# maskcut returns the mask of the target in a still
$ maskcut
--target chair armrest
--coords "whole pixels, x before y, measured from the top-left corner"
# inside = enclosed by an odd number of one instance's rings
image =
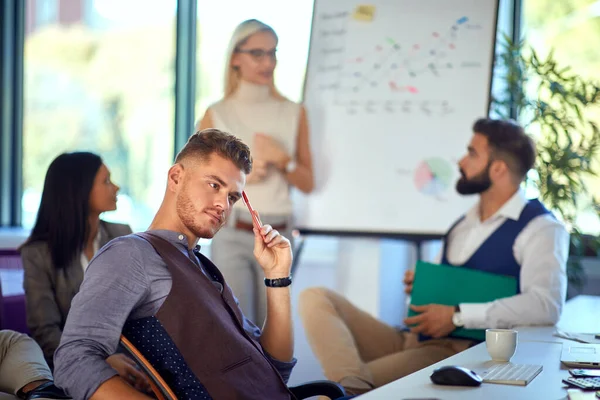
[[[288,387],[297,399],[304,399],[315,396],[326,396],[333,400],[345,396],[345,392],[342,386],[335,382],[323,380],[318,381],[314,381],[293,387]]]
[[[153,393],[158,400],[177,400],[177,397],[167,384],[146,358],[141,353],[124,335],[121,335],[120,340],[120,345],[123,350],[125,350],[128,355],[131,356],[136,363],[148,377],[150,380],[150,385]]]

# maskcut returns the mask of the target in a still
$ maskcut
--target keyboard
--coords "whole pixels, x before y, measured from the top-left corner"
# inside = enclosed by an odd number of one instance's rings
[[[503,363],[494,365],[485,370],[481,375],[484,383],[494,383],[518,385],[525,386],[529,383],[541,372],[543,367],[540,365],[518,364],[508,363]]]

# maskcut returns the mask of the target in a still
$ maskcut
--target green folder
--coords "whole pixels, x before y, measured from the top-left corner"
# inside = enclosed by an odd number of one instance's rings
[[[418,261],[416,265],[411,300],[412,305],[440,304],[453,306],[462,303],[481,303],[490,302],[502,298],[513,296],[517,294],[517,280],[512,277],[461,267],[434,264]],[[458,328],[452,332],[449,336],[485,341],[485,330]],[[419,314],[409,309],[408,316]]]

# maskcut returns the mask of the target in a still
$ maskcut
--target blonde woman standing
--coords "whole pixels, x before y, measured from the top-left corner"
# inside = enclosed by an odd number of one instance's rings
[[[305,110],[302,106],[287,99],[280,94],[274,84],[274,72],[277,64],[276,51],[278,37],[271,27],[255,19],[242,22],[235,30],[228,47],[225,77],[225,89],[224,98],[209,107],[196,129],[216,128],[236,135],[250,147],[254,161],[253,171],[247,176],[246,192],[254,208],[260,213],[262,222],[270,224],[284,236],[290,238],[293,223],[290,187],[294,186],[305,193],[311,192],[314,185],[311,155],[309,145],[309,129]],[[260,326],[264,322],[266,309],[266,290],[260,268],[253,256],[254,236],[252,232],[252,218],[242,202],[237,202],[228,223],[213,240],[211,248],[211,258],[220,268],[239,301],[245,315]]]

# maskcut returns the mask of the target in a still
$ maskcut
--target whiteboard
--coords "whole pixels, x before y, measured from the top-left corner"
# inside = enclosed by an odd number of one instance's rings
[[[372,234],[440,235],[476,201],[476,196],[459,196],[454,190],[459,174],[457,163],[465,153],[475,120],[488,115],[498,5],[496,0],[374,0],[367,3],[344,0],[317,0],[315,5],[304,95],[311,131],[311,140],[316,188],[309,196],[294,191],[296,226],[302,231]]]

